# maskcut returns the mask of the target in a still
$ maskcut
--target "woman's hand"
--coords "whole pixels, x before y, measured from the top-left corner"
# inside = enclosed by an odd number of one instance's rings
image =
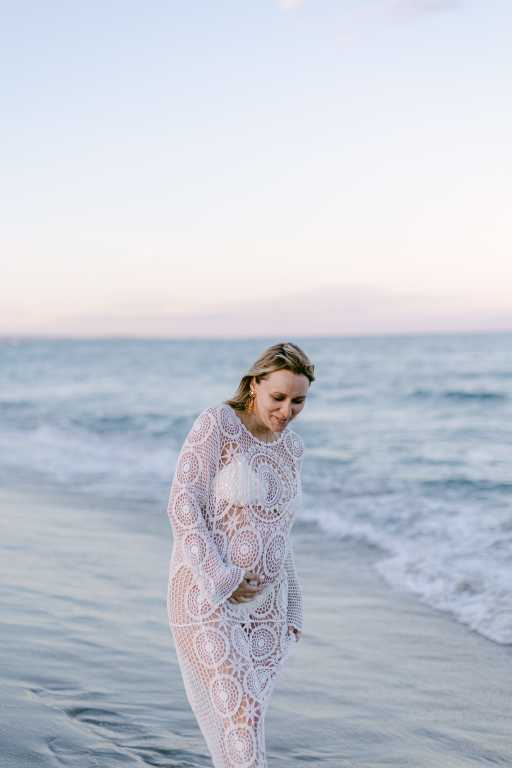
[[[288,625],[288,634],[290,635],[294,634],[295,636],[295,641],[298,642],[302,634],[302,631],[297,629],[293,626],[292,625]]]
[[[263,588],[260,576],[251,570],[246,570],[243,581],[230,596],[228,599],[229,602],[238,603],[243,603],[252,600]]]

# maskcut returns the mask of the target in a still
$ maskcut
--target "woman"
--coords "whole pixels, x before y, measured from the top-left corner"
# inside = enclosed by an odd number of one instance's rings
[[[304,450],[302,438],[287,425],[302,411],[310,384],[314,379],[314,366],[299,347],[289,342],[268,347],[242,378],[233,398],[203,410],[197,418],[180,452],[170,494],[168,512],[173,532],[167,605],[170,626],[187,696],[211,754],[215,768],[266,768],[264,717],[279,670],[292,644],[300,639],[302,628],[302,596],[289,535],[301,496],[301,468]]]

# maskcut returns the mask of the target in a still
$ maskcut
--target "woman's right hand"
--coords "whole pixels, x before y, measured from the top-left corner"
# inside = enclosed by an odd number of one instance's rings
[[[244,578],[238,587],[233,592],[228,599],[229,602],[240,603],[246,602],[252,600],[263,588],[260,576],[251,570],[245,570]]]

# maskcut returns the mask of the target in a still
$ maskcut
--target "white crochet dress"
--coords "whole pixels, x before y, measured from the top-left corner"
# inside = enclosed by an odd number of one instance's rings
[[[273,442],[266,443],[253,436],[230,406],[223,403],[200,412],[180,451],[170,493],[168,511],[173,533],[167,602],[169,622],[187,696],[209,749],[215,768],[267,768],[264,723],[266,710],[279,669],[296,639],[288,631],[288,624],[303,630],[302,590],[296,574],[290,531],[301,497],[301,468],[304,452],[303,439],[287,426]],[[255,598],[240,604],[227,600],[241,582],[247,569],[257,572],[266,587]]]

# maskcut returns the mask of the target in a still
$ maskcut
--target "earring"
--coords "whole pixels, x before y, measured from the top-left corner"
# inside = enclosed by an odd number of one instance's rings
[[[255,403],[255,393],[253,389],[251,387],[250,392],[250,394],[248,402],[247,410],[251,413],[254,409]]]

